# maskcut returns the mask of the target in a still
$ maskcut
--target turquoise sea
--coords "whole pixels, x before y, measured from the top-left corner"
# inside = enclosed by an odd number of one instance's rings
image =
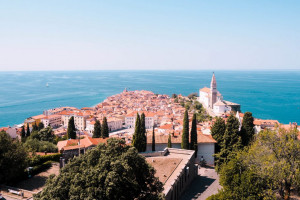
[[[107,97],[122,92],[126,86],[129,90],[149,90],[155,93],[166,94],[170,95],[174,93],[186,95],[197,91],[201,88],[205,86],[209,87],[212,71],[49,71],[23,72],[0,72],[0,127],[22,123],[25,118],[42,113],[43,110],[53,108],[60,106],[74,106],[79,108],[87,106],[93,106],[102,101]],[[300,71],[215,71],[218,89],[222,94],[226,100],[241,104],[242,112],[251,111],[255,117],[266,119],[276,119],[283,123],[295,122],[300,123]],[[49,87],[45,87],[48,82]]]

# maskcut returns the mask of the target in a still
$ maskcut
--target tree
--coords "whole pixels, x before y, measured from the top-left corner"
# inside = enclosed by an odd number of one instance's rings
[[[257,167],[256,173],[265,179],[271,179],[271,182],[275,184],[273,189],[277,189],[279,191],[279,195],[284,199],[289,199],[290,197],[291,189],[294,188],[300,191],[300,152],[300,141],[297,137],[298,135],[298,131],[295,127],[295,129],[286,130],[280,128],[274,131],[269,130],[265,130],[259,134],[256,140],[249,150],[249,157],[245,161],[248,165]]]
[[[185,110],[183,122],[183,130],[182,137],[181,148],[184,149],[189,149],[189,123],[188,112],[189,111]]]
[[[58,149],[56,145],[51,142],[46,141],[42,141],[35,138],[28,138],[24,144],[24,147],[32,152],[49,152],[53,153],[58,151]]]
[[[26,137],[29,137],[30,135],[30,130],[28,122],[27,125]]]
[[[169,133],[168,142],[168,148],[172,148],[171,135]]]
[[[155,128],[153,125],[152,139],[152,151],[155,151],[155,130],[154,132]]]
[[[53,143],[54,141],[55,135],[53,133],[52,128],[48,126],[48,127],[45,128],[40,130],[41,131],[34,131],[32,132],[30,137],[28,138],[32,139],[36,139],[42,141],[47,141]]]
[[[32,133],[34,131],[38,131],[38,127],[35,122],[32,126]]]
[[[244,115],[241,130],[241,134],[242,144],[243,146],[247,146],[253,141],[254,135],[254,126],[253,122],[254,120],[251,112],[245,112]]]
[[[41,199],[101,199],[105,200],[114,199],[143,199],[147,200],[158,199],[163,199],[162,195],[163,185],[155,176],[155,171],[153,167],[148,164],[143,156],[139,155],[134,147],[126,145],[124,140],[112,138],[107,141],[107,144],[101,144],[81,156],[71,160],[61,171],[58,176],[51,176],[47,182],[44,190],[33,197],[38,200]]]
[[[215,118],[216,120],[211,129],[211,134],[213,138],[217,141],[216,147],[215,150],[216,148],[216,153],[218,153],[220,151],[222,142],[223,142],[224,136],[226,128],[225,122],[221,117],[217,117]]]
[[[177,94],[172,94],[172,98],[174,99],[177,98]]]
[[[244,162],[244,158],[248,156],[248,154],[245,150],[244,152],[238,152],[237,155],[232,158],[228,163],[224,163],[221,170],[219,174],[220,178],[220,183],[222,186],[222,190],[219,191],[219,193],[208,198],[210,200],[217,200],[240,199],[250,199],[248,200],[255,199],[261,200],[270,199],[275,199],[274,195],[268,186],[271,184],[270,180],[261,178],[256,172],[255,166],[251,167],[251,168]]]
[[[143,113],[141,114],[141,118],[140,122],[141,124],[141,128],[140,132],[142,140],[141,139],[142,145],[142,151],[144,152],[146,151],[147,143],[146,131],[145,122],[145,114]]]
[[[143,147],[142,141],[143,139],[141,133],[141,120],[139,114],[137,113],[135,125],[135,132],[134,130],[132,145],[139,151],[137,152],[142,152],[144,148]]]
[[[4,132],[0,132],[0,184],[2,184],[11,183],[19,180],[20,178],[24,176],[24,171],[27,166],[28,154],[27,152],[19,141],[13,141],[8,134]]]
[[[107,121],[107,118],[105,117],[104,116],[101,129],[102,137],[103,138],[108,138],[109,136],[109,129]]]
[[[67,131],[67,135],[68,139],[76,139],[76,130],[74,121],[74,117],[73,116],[69,119]]]
[[[193,150],[195,150],[195,157],[197,157],[198,146],[197,139],[197,124],[196,115],[194,112],[192,120],[191,135],[190,149]]]
[[[26,138],[26,134],[24,126],[22,126],[21,135],[21,141],[24,142],[25,142]]]
[[[96,138],[100,138],[101,136],[101,125],[99,120],[96,120],[95,125],[94,123],[94,127],[93,136],[91,137]]]
[[[43,123],[41,121],[38,125],[38,130],[40,130],[44,128],[45,128]]]
[[[217,170],[218,170],[222,163],[227,162],[227,161],[229,158],[231,153],[238,150],[242,148],[241,139],[239,129],[239,122],[237,118],[232,114],[227,119],[226,127],[222,143],[221,144],[221,149],[219,153],[217,154],[216,155]]]
[[[221,170],[219,171],[220,177],[220,183],[224,189],[216,195],[209,198],[210,200],[217,199],[277,199],[276,196],[280,195],[282,199],[289,200],[292,188],[296,191],[300,191],[300,152],[300,141],[297,137],[299,131],[296,129],[285,130],[280,128],[273,131],[267,129],[259,133],[255,141],[242,151],[240,150],[231,155],[230,160],[223,164]]]

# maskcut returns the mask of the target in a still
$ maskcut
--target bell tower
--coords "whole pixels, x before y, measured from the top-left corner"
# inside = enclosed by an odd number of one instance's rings
[[[214,74],[214,72],[211,80],[210,91],[210,97],[209,106],[212,110],[213,108],[214,103],[218,102],[217,101],[217,86],[216,79]]]

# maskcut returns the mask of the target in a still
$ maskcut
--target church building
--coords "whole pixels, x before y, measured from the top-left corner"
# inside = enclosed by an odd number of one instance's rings
[[[240,105],[238,104],[223,100],[223,96],[221,94],[217,89],[217,84],[214,72],[211,81],[210,88],[205,87],[199,90],[199,102],[203,104],[205,108],[209,109],[214,112],[214,114],[218,115],[219,116],[223,114],[228,112],[235,111],[235,112],[240,111]]]

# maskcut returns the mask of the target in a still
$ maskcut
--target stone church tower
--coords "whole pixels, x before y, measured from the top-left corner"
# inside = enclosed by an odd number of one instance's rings
[[[217,102],[217,88],[216,79],[214,73],[213,74],[210,87],[210,97],[209,106],[212,110],[213,109],[213,105]]]

